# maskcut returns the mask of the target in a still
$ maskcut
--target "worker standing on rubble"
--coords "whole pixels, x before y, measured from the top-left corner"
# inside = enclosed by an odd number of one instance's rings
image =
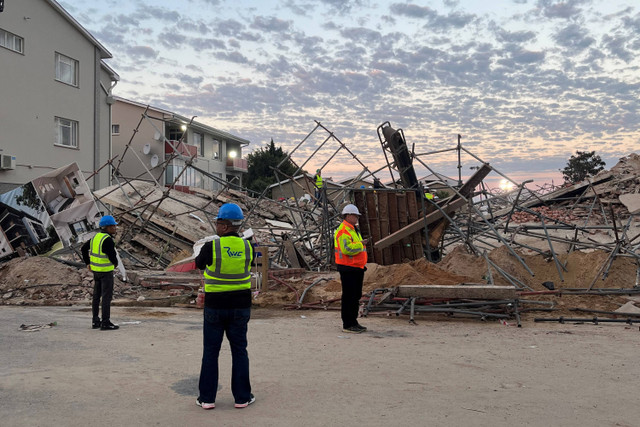
[[[335,260],[342,284],[341,308],[341,315],[344,332],[353,333],[360,333],[365,332],[367,328],[360,325],[357,320],[360,300],[362,295],[364,273],[366,269],[367,258],[366,247],[367,240],[363,240],[357,226],[360,214],[358,208],[352,204],[347,204],[342,211],[343,221],[336,230],[334,236]]]
[[[113,295],[114,281],[114,270],[118,265],[118,259],[114,239],[117,233],[117,223],[114,217],[110,215],[104,215],[99,222],[99,226],[101,229],[93,238],[83,244],[81,251],[83,259],[88,268],[93,272],[94,282],[94,286],[92,302],[92,329],[115,330],[120,327],[110,322],[110,307]],[[102,321],[99,316],[100,301],[102,300]]]
[[[434,198],[434,195],[427,186],[424,190],[424,195],[426,199],[431,200],[435,199]]]
[[[314,176],[315,194],[316,199],[320,202],[322,195],[323,183],[323,179],[321,175],[321,169],[317,169],[316,171],[316,175]]]
[[[219,377],[218,358],[224,334],[229,341],[232,357],[231,390],[235,401],[235,408],[244,408],[255,401],[251,388],[249,376],[249,360],[247,350],[247,325],[250,319],[251,301],[251,282],[250,270],[254,252],[250,242],[240,237],[238,230],[244,218],[241,208],[233,203],[226,203],[220,207],[216,222],[216,235],[213,240],[205,243],[194,261],[199,269],[204,270],[205,292],[203,339],[203,355],[199,383],[199,395],[195,403],[205,409],[214,409]]]

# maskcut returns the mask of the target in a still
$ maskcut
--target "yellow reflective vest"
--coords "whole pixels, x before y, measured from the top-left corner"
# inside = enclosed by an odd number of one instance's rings
[[[335,260],[336,264],[344,265],[363,269],[367,262],[367,255],[366,248],[362,241],[362,237],[355,227],[346,221],[343,221],[334,233]]]
[[[315,179],[315,186],[319,189],[321,189],[323,186],[323,179],[320,175],[316,174]]]
[[[95,272],[106,272],[113,271],[115,267],[114,266],[106,254],[102,251],[102,246],[105,239],[111,236],[107,233],[98,232],[91,240],[89,247],[90,269]]]
[[[236,236],[224,236],[212,241],[212,261],[207,266],[203,273],[205,285],[205,292],[215,293],[242,290],[251,288],[250,264],[253,258],[253,249],[251,245],[248,241]]]

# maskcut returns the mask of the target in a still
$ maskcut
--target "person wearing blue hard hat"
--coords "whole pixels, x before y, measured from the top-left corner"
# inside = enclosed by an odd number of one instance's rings
[[[110,307],[113,295],[114,281],[114,271],[118,264],[118,259],[114,239],[117,234],[117,223],[114,217],[110,215],[104,215],[99,222],[100,231],[91,239],[82,246],[81,251],[83,259],[88,268],[93,272],[94,280],[94,285],[92,303],[92,328],[103,330],[116,330],[120,326],[113,324],[110,320]],[[100,305],[102,305],[102,319],[100,319],[99,314]]]
[[[214,409],[219,380],[218,358],[224,335],[229,339],[232,358],[231,389],[236,408],[244,408],[255,401],[251,388],[249,376],[249,360],[247,350],[247,332],[252,300],[250,270],[254,255],[253,247],[248,240],[242,238],[237,231],[245,218],[242,209],[234,203],[226,203],[220,207],[216,221],[216,235],[213,240],[205,242],[195,260],[197,268],[203,270],[205,297],[203,336],[203,355],[199,383],[199,395],[195,403],[204,409]]]

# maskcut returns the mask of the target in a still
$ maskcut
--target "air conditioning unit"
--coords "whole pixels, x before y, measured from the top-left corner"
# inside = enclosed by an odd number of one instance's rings
[[[16,157],[11,155],[2,154],[0,160],[0,170],[11,170],[15,169],[16,163]]]

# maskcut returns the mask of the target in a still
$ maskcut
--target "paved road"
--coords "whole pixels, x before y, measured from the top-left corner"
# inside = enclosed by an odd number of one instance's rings
[[[243,410],[234,409],[229,387],[230,353],[226,343],[221,354],[221,383],[216,409],[208,412],[194,405],[201,355],[201,311],[187,309],[114,307],[113,321],[121,323],[121,330],[110,332],[90,329],[90,314],[87,307],[4,307],[0,307],[0,426],[196,426],[205,425],[260,426],[396,426],[636,426],[640,425],[640,406],[637,402],[640,346],[639,326],[531,324],[519,329],[494,323],[420,320],[412,326],[403,318],[370,317],[361,322],[371,329],[364,335],[345,335],[340,331],[338,312],[254,310],[249,337],[253,388],[258,402]],[[19,331],[20,324],[44,324],[56,321],[57,326],[32,332]]]

